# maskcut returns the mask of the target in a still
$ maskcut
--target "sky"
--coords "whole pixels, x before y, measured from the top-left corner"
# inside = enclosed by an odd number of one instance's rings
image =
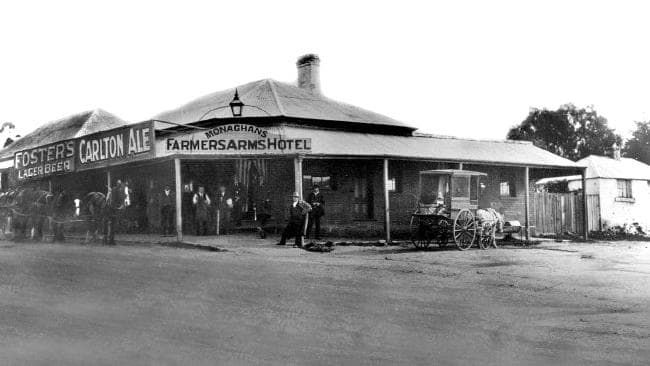
[[[628,137],[636,121],[650,119],[650,22],[646,21],[650,6],[641,1],[370,1],[150,1],[0,1],[0,122],[12,121],[23,134],[48,121],[99,107],[131,122],[142,121],[208,93],[265,78],[288,82],[296,82],[295,59],[306,53],[317,53],[321,59],[321,84],[324,95],[389,116],[428,133],[484,139],[504,139],[509,128],[523,121],[531,107],[554,109],[567,102],[582,106],[593,105],[618,133]]]

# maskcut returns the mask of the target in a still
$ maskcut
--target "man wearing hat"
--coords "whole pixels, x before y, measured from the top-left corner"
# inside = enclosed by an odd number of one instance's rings
[[[161,222],[162,234],[163,236],[172,235],[174,230],[173,226],[174,224],[174,220],[173,213],[174,215],[175,198],[172,193],[169,185],[165,185],[164,190],[161,194],[159,200],[161,216]]]
[[[195,220],[197,235],[207,235],[207,227],[209,215],[209,206],[211,205],[211,201],[205,190],[204,186],[199,186],[198,191],[194,196],[192,201],[195,208]]]
[[[323,196],[320,190],[318,185],[314,185],[312,191],[309,195],[307,201],[311,206],[312,210],[309,214],[309,218],[307,230],[307,238],[309,238],[312,228],[312,226],[315,226],[315,230],[314,235],[315,239],[320,240],[320,223],[321,217],[325,215],[324,207],[325,201]]]
[[[282,234],[281,241],[276,245],[286,245],[286,240],[290,237],[295,237],[295,246],[302,247],[302,239],[305,229],[305,220],[311,208],[309,204],[300,200],[300,196],[296,191],[292,196],[292,203],[289,209],[289,220]]]

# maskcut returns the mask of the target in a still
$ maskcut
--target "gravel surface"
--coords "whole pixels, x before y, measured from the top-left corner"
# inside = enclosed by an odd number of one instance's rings
[[[257,242],[230,246],[222,253],[154,246],[50,244],[0,242],[0,365],[212,365],[219,364],[320,365],[396,365],[612,365],[647,364],[650,357],[650,243],[547,243],[531,248],[506,248],[461,252],[454,250],[415,251],[402,247],[337,247],[332,253],[314,253]]]

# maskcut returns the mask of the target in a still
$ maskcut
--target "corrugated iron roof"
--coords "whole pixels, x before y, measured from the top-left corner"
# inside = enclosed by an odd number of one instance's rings
[[[245,105],[253,107],[244,108],[243,117],[272,116],[281,116],[293,118],[370,124],[402,127],[413,130],[415,129],[396,120],[368,110],[327,98],[321,95],[315,94],[291,84],[280,82],[270,79],[264,79],[206,95],[177,108],[159,114],[152,118],[183,124],[214,118],[232,118],[231,111],[227,107],[234,95],[237,88],[241,100]],[[220,109],[211,111],[216,108]]]
[[[587,178],[602,178],[627,179],[650,180],[650,166],[646,164],[631,158],[624,158],[616,159],[605,156],[591,155],[576,162],[581,165],[587,166]]]
[[[478,163],[486,163],[538,167],[581,168],[581,165],[535,146],[531,142],[504,140],[498,141],[465,139],[450,137],[419,135],[421,136],[403,136],[383,135],[316,129],[307,129],[296,127],[286,126],[279,129],[280,134],[292,138],[311,138],[312,149],[310,154],[333,156],[379,156],[397,158],[411,158],[457,162]]]
[[[16,152],[56,142],[79,137],[101,131],[122,126],[128,123],[112,114],[101,109],[94,109],[96,110],[86,111],[53,121],[47,123],[39,127],[34,131],[15,141],[11,144],[0,151],[0,159],[5,159],[13,156]]]

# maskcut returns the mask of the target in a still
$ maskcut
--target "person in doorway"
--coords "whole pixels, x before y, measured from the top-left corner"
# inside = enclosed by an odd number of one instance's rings
[[[199,186],[198,191],[193,197],[193,203],[195,210],[195,222],[196,232],[199,236],[207,234],[207,227],[209,215],[209,206],[211,205],[211,201],[205,190],[204,186]]]
[[[286,240],[291,237],[295,237],[295,247],[302,247],[302,240],[305,229],[305,221],[308,217],[309,211],[311,211],[311,206],[306,202],[300,200],[300,196],[296,191],[292,196],[292,203],[289,209],[289,220],[282,234],[280,242],[276,245],[286,245]]]
[[[161,213],[161,220],[162,236],[170,236],[173,234],[174,216],[175,197],[172,193],[169,185],[166,185],[160,197],[159,201]]]
[[[312,230],[312,227],[315,226],[315,230],[314,235],[315,239],[319,240],[321,239],[320,230],[320,223],[321,217],[325,215],[324,207],[325,201],[323,196],[318,185],[314,185],[312,191],[309,195],[307,201],[311,205],[312,209],[309,215],[309,218],[306,237],[309,238]]]
[[[218,223],[219,227],[219,234],[229,234],[231,230],[231,215],[233,207],[233,200],[227,193],[225,185],[220,185],[216,200],[217,218]]]

